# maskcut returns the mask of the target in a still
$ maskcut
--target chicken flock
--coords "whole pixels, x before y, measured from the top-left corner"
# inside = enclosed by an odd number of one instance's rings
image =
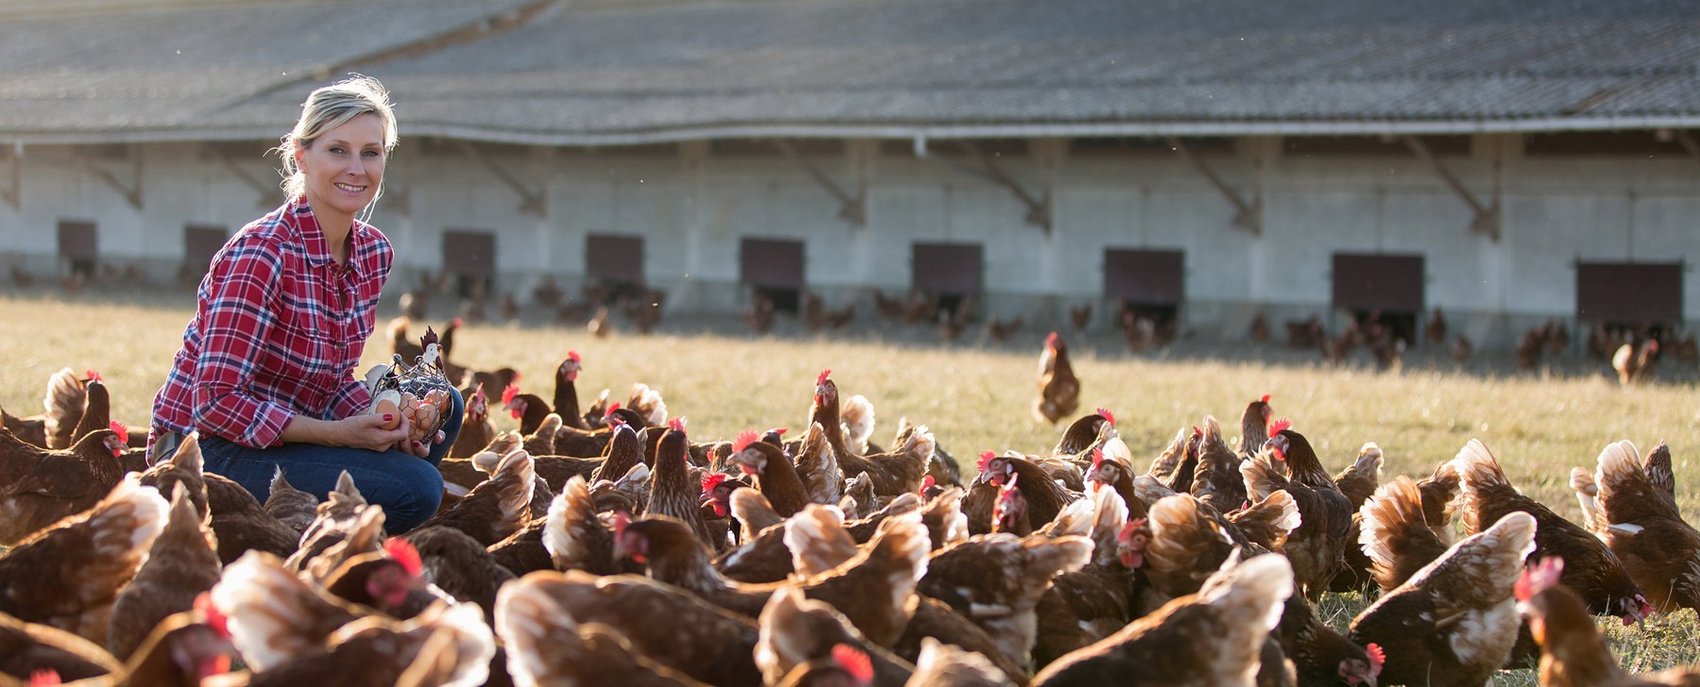
[[[581,406],[575,383],[585,360],[571,351],[557,368],[552,399],[523,391],[513,370],[455,372],[467,386],[463,431],[441,466],[448,492],[440,513],[420,527],[394,536],[348,476],[323,499],[292,488],[280,469],[264,504],[227,478],[205,471],[195,437],[150,467],[112,412],[100,375],[53,374],[39,417],[4,416],[0,450],[0,685],[842,685],[1481,685],[1499,670],[1537,666],[1542,685],[1700,684],[1700,671],[1629,676],[1596,631],[1594,615],[1629,623],[1700,604],[1700,534],[1679,517],[1670,449],[1661,443],[1644,457],[1628,440],[1612,444],[1570,478],[1587,520],[1575,525],[1515,489],[1486,445],[1473,440],[1429,475],[1382,480],[1383,451],[1372,442],[1332,474],[1297,423],[1277,416],[1268,395],[1248,402],[1233,440],[1213,416],[1179,429],[1159,456],[1137,461],[1107,408],[1079,414],[1080,388],[1061,337],[1051,334],[1041,357],[1035,418],[1068,423],[1055,446],[1041,453],[983,451],[967,475],[928,427],[901,420],[888,446],[874,443],[875,407],[865,396],[843,397],[829,370],[814,379],[806,428],[752,427],[730,438],[698,438],[653,387]],[[1341,635],[1312,606],[1324,592],[1355,592],[1374,598]],[[493,386],[520,429],[500,433],[490,419]]]

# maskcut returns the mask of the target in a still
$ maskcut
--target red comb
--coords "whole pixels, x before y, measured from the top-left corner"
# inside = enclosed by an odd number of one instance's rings
[[[621,402],[616,401],[609,404],[605,414],[610,416],[614,414],[617,410],[621,409],[622,405]]]
[[[789,429],[784,427],[779,427],[768,430],[768,432],[776,435],[782,437]]]
[[[90,368],[85,371],[85,378],[96,381],[104,381],[102,376],[97,370]]]
[[[616,511],[613,520],[615,535],[617,537],[621,536],[631,521],[628,512],[622,511]]]
[[[1060,339],[1060,337],[1057,332],[1053,331],[1046,336],[1046,345],[1049,347],[1054,347]]]
[[[831,368],[821,370],[817,378],[817,385],[823,384],[828,380],[831,373]]]
[[[936,486],[936,480],[934,476],[930,474],[924,476],[921,486],[920,491],[922,494]]]
[[[517,396],[520,392],[519,387],[515,384],[509,384],[504,390],[502,396],[502,402],[504,406],[510,404]]]
[[[991,451],[984,451],[979,457],[977,464],[979,471],[985,472],[990,461],[996,457],[995,453]]]
[[[754,430],[744,430],[738,434],[733,444],[733,449],[734,453],[739,453],[747,449],[750,445],[759,441],[759,436]]]
[[[62,684],[62,679],[58,672],[51,668],[47,668],[34,671],[30,673],[29,680],[27,684],[31,687],[35,687]]]
[[[1123,526],[1117,538],[1127,539],[1132,534],[1147,524],[1147,518],[1140,518],[1128,522]]]
[[[1269,403],[1271,396],[1270,394],[1265,394],[1261,396],[1260,401],[1265,404]]]
[[[705,475],[701,482],[702,491],[706,494],[711,492],[715,488],[728,479],[727,473],[714,472]]]
[[[1369,658],[1372,673],[1379,673],[1386,660],[1385,653],[1383,649],[1376,643],[1371,643],[1366,646],[1366,652]]]
[[[874,674],[871,660],[868,654],[849,645],[840,643],[835,645],[832,649],[832,656],[835,663],[852,677],[859,685],[867,685],[872,683]]]
[[[575,363],[581,363],[581,357],[579,353],[575,350],[569,350],[567,354],[568,359],[569,359]]]
[[[1116,424],[1116,419],[1114,414],[1109,409],[1102,407],[1096,408],[1096,413],[1101,416],[1113,426]]]
[[[1100,468],[1104,460],[1104,455],[1101,448],[1094,448],[1092,451],[1092,469],[1097,470]]]
[[[669,420],[668,427],[674,431],[682,433],[686,431],[686,420],[684,416],[678,416]]]
[[[414,546],[404,538],[397,536],[389,539],[384,548],[389,557],[397,561],[411,577],[418,577],[422,571],[422,561],[420,555]]]
[[[457,316],[452,319],[449,326],[457,328],[463,325],[463,319]]]
[[[1267,433],[1272,436],[1278,434],[1291,428],[1293,422],[1288,418],[1279,418],[1269,425]]]
[[[203,592],[195,598],[193,607],[205,617],[205,624],[214,629],[220,636],[229,639],[228,618],[211,601],[210,592]]]
[[[109,429],[117,435],[120,442],[128,443],[129,437],[127,427],[119,421],[114,420],[109,423]]]
[[[487,398],[483,386],[483,382],[478,382],[475,387],[473,396],[480,398]]]
[[[1562,575],[1564,565],[1562,557],[1550,556],[1530,565],[1526,568],[1514,587],[1514,596],[1521,601],[1528,601],[1534,594],[1557,585]]]

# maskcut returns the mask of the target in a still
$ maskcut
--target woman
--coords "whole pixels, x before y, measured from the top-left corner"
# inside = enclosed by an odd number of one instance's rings
[[[324,497],[347,470],[367,500],[383,506],[391,533],[409,530],[435,514],[444,490],[437,466],[459,430],[463,402],[456,393],[448,421],[432,447],[411,440],[406,420],[369,413],[371,395],[353,373],[375,324],[375,309],[393,261],[393,250],[384,235],[355,216],[369,210],[380,193],[387,159],[397,140],[395,118],[381,83],[358,76],[310,93],[299,120],[277,149],[286,173],[286,204],[239,230],[215,256],[197,291],[197,307],[167,380],[156,396],[150,435],[150,460],[170,455],[186,433],[198,431],[206,469],[232,479],[264,502],[275,470],[281,467],[292,486]]]

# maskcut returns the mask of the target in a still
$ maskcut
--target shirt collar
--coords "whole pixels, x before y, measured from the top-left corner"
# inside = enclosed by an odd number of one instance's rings
[[[304,194],[296,197],[287,207],[286,220],[293,224],[301,238],[309,263],[317,268],[335,264],[328,242]],[[345,268],[358,277],[360,271],[360,262],[357,258],[368,239],[366,224],[356,219],[352,222],[349,240],[348,259]]]

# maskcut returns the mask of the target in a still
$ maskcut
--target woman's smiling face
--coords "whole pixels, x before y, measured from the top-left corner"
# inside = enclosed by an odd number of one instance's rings
[[[352,217],[372,202],[382,182],[387,156],[384,146],[385,134],[381,117],[367,112],[337,127],[330,129],[306,146],[298,149],[297,160],[305,179],[304,189],[309,203],[316,211],[338,216]]]

